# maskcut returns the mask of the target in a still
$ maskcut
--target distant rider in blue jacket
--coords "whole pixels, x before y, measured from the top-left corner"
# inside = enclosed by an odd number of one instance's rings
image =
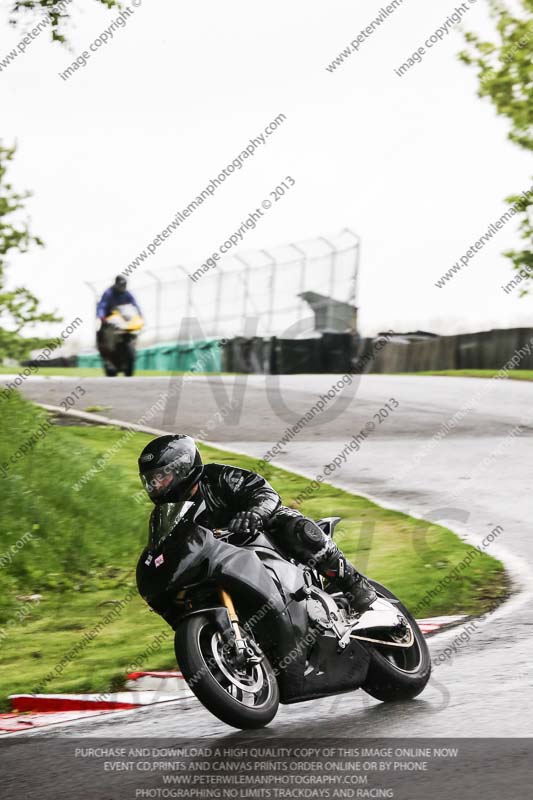
[[[142,316],[140,308],[134,296],[127,290],[127,281],[122,275],[118,275],[115,279],[114,285],[108,288],[103,294],[97,305],[97,315],[102,323],[108,315],[109,316],[113,309],[120,305],[131,304],[137,309],[138,313]]]
[[[120,305],[131,304],[136,308],[140,316],[142,316],[141,310],[135,298],[127,289],[127,283],[126,278],[122,275],[118,275],[115,279],[114,285],[108,288],[102,295],[97,305],[97,316],[101,322],[101,326],[96,335],[97,347],[102,356],[106,355],[102,352],[103,342],[103,335],[106,318],[110,315],[114,308]]]

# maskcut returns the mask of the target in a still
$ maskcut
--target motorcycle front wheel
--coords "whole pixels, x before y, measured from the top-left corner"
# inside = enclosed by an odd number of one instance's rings
[[[390,648],[385,645],[368,646],[370,653],[370,663],[366,679],[361,687],[374,698],[384,701],[406,700],[414,698],[422,692],[429,680],[431,671],[431,661],[428,646],[415,618],[390,590],[373,580],[371,582],[380,597],[396,601],[395,606],[405,618],[413,634],[413,643],[407,648],[395,647],[392,637]],[[380,633],[380,639],[386,638]]]
[[[135,368],[136,354],[136,347],[134,341],[129,341],[125,343],[124,366],[124,373],[126,377],[130,377],[134,375]]]
[[[226,644],[214,617],[206,613],[186,617],[177,627],[175,637],[175,651],[177,660],[185,680],[200,702],[214,715],[227,724],[239,729],[252,729],[264,727],[274,718],[279,706],[279,691],[275,675],[265,655],[259,663],[238,664],[232,647]]]
[[[113,364],[108,360],[104,361],[104,371],[106,376],[109,377],[116,377],[117,375],[117,371]]]

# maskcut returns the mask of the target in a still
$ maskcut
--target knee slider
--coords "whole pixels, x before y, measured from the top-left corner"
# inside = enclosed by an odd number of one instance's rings
[[[325,535],[318,525],[311,520],[304,518],[296,521],[294,528],[294,532],[303,546],[307,548],[312,552],[317,552],[323,548]]]

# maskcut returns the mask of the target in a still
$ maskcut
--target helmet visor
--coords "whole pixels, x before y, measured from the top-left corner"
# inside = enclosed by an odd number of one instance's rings
[[[193,457],[188,453],[184,453],[165,466],[152,469],[140,474],[141,481],[147,493],[152,500],[162,499],[172,486],[176,486],[187,478],[190,473],[193,466]]]
[[[173,482],[173,473],[164,469],[160,469],[158,470],[154,470],[148,473],[140,475],[141,480],[144,488],[148,494],[152,499],[157,498],[163,495]]]

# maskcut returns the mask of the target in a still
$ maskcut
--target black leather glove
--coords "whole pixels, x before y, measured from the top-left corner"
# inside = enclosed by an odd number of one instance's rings
[[[261,531],[262,527],[262,519],[256,512],[241,511],[236,514],[228,524],[228,530],[240,540],[242,537],[242,543],[249,541]]]

